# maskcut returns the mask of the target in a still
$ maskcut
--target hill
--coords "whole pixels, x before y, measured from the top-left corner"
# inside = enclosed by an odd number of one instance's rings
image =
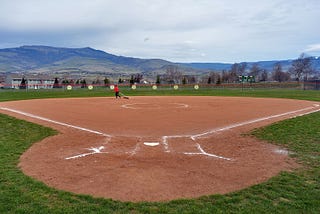
[[[161,69],[169,65],[173,65],[173,63],[159,59],[143,59],[128,57],[118,56],[90,48],[62,48],[43,46],[24,46],[17,48],[0,49],[0,72],[38,72],[43,73],[66,72],[76,72],[99,73],[107,73],[122,72],[127,73],[148,72]]]
[[[167,70],[169,66],[175,66],[180,71],[185,74],[194,74],[199,75],[213,71],[229,70],[233,64],[229,63],[175,63],[160,59],[144,59],[114,55],[100,50],[96,50],[89,47],[83,48],[63,48],[44,46],[21,46],[23,47],[0,49],[0,73],[20,72],[25,73],[31,72],[51,74],[56,73],[62,73],[93,74],[121,74],[142,73],[145,75],[154,75],[163,73]],[[293,60],[282,60],[280,61],[269,61],[247,62],[247,69],[251,68],[253,64],[257,64],[259,67],[268,71],[272,71],[274,64],[278,62],[282,65],[283,69],[286,70],[291,66]],[[313,57],[312,59],[314,68],[320,70],[320,57]]]
[[[272,71],[274,66],[277,62],[281,64],[284,71],[286,71],[291,67],[293,59],[289,59],[287,60],[275,60],[267,61],[247,62],[240,62],[240,64],[242,63],[246,63],[247,65],[247,69],[249,69],[255,64],[256,64],[261,68],[266,70],[270,72]],[[231,68],[232,64],[228,63],[182,63],[181,65],[194,68],[197,69],[207,69],[220,71],[223,70],[228,70]],[[315,69],[319,71],[320,69],[320,57],[311,57],[312,64]]]

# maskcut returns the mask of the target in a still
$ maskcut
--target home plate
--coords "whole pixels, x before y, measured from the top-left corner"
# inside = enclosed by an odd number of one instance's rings
[[[152,146],[152,147],[160,145],[159,144],[159,142],[144,142],[144,145],[148,146]]]

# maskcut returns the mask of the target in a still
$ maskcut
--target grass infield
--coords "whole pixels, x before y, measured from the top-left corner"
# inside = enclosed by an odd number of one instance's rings
[[[23,174],[18,167],[19,156],[34,143],[48,136],[56,134],[54,130],[0,114],[0,213],[320,213],[320,112],[276,123],[264,128],[258,129],[249,134],[272,143],[284,146],[295,154],[292,154],[303,167],[293,172],[283,172],[263,183],[235,192],[224,195],[210,195],[191,200],[178,200],[162,203],[138,203],[122,202],[82,195],[78,195],[53,189]],[[132,90],[124,87],[123,93],[129,96],[138,95],[170,95],[227,96],[276,97],[295,99],[302,99],[320,101],[320,91],[284,90],[275,89],[269,90],[248,90],[232,89],[228,90],[214,89],[205,89],[193,90],[189,89],[177,90],[165,89],[156,91],[148,89]],[[113,96],[113,91],[104,89],[65,91],[61,90],[57,91],[8,91],[4,90],[0,92],[0,101],[41,98],[66,97]]]

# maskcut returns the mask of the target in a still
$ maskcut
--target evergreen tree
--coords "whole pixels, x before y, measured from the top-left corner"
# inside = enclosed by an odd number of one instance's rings
[[[27,83],[26,85],[27,82],[25,78],[23,77],[20,84],[19,89],[26,89],[27,87]]]
[[[105,86],[108,86],[110,84],[110,80],[106,77],[105,76],[104,82]]]
[[[216,84],[219,85],[221,84],[221,78],[219,74],[217,78]]]
[[[187,81],[186,77],[183,77],[182,82],[183,86],[184,85],[188,82]]]
[[[157,74],[156,84],[160,85],[159,84],[161,83],[160,78],[159,74],[158,76]]]
[[[87,86],[86,81],[84,78],[81,82],[81,88],[85,88]]]
[[[129,80],[131,86],[132,85],[134,84],[134,75],[131,75],[130,82]]]
[[[57,77],[56,77],[54,81],[53,88],[60,88],[59,83],[59,81]]]

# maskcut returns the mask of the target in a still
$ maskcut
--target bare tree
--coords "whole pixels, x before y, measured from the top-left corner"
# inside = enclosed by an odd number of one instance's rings
[[[224,83],[229,82],[229,72],[228,72],[225,70],[223,70],[221,76],[221,81]]]
[[[237,69],[239,69],[239,73],[237,74],[241,74],[244,75],[246,73],[247,63],[245,62],[243,62],[239,64],[239,68]]]
[[[275,63],[274,67],[273,68],[273,76],[272,74],[273,80],[280,82],[288,81],[290,79],[290,75],[287,73],[282,71],[282,67],[280,63]]]
[[[187,78],[187,83],[191,84],[196,83],[196,77],[192,75],[188,75]]]
[[[261,73],[260,80],[261,81],[267,81],[268,79],[268,74],[267,70],[263,69]]]
[[[207,78],[208,81],[207,82],[208,84],[215,83],[218,79],[220,77],[219,73],[213,72],[212,71],[209,75],[208,80]]]
[[[179,71],[178,70],[177,66],[175,66],[171,65],[167,67],[165,75],[166,79],[169,83],[180,83],[180,81],[182,77],[182,73]]]
[[[226,82],[236,82],[238,80],[239,76],[240,74],[241,76],[242,72],[243,69],[241,65],[242,64],[234,63],[231,68],[229,72],[228,81]]]
[[[281,63],[278,62],[274,64],[273,68],[273,72],[282,72],[282,67]]]
[[[290,67],[289,72],[294,76],[297,81],[300,81],[303,76],[306,81],[308,79],[308,75],[312,74],[313,72],[311,57],[307,57],[304,53],[302,53],[299,58],[293,61],[292,64],[291,69]]]
[[[260,81],[260,77],[259,79],[260,74],[262,71],[262,70],[257,63],[254,63],[252,66],[248,75],[250,76],[254,76],[257,81]]]

